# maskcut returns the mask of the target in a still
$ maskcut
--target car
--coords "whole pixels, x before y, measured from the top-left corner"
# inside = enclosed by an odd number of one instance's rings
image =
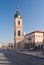
[[[35,49],[34,48],[30,48],[29,51],[34,51]]]

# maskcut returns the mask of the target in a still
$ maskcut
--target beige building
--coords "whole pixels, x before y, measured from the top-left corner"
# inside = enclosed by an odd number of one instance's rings
[[[43,44],[44,36],[43,34],[44,32],[38,30],[33,32],[32,32],[26,35],[25,36],[25,48],[34,48],[36,45],[36,47],[40,47],[42,49],[43,48]]]
[[[0,48],[2,48],[2,44],[0,42]]]
[[[22,19],[19,9],[17,9],[16,14],[14,16],[14,46],[16,49],[20,49],[21,47],[22,35]]]

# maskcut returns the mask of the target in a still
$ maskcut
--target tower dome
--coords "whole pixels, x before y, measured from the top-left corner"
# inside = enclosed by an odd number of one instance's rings
[[[16,15],[15,13],[14,18],[19,17],[21,17],[19,8],[17,8]]]

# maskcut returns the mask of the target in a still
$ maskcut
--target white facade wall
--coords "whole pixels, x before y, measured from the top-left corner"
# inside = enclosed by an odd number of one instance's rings
[[[30,35],[32,44],[35,42],[35,34],[33,33]]]
[[[33,32],[30,34],[26,35],[27,42],[34,44],[35,42],[35,45],[38,45],[36,46],[44,44],[43,43],[43,32]]]
[[[35,41],[36,45],[42,45],[43,43],[43,33],[40,33],[36,32],[35,35]]]

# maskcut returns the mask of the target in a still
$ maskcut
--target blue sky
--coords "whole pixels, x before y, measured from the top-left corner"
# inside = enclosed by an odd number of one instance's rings
[[[21,12],[21,14],[23,18],[23,32],[29,33],[33,31],[38,30],[44,31],[44,0],[0,0],[0,42],[5,43],[12,41],[13,41],[14,37],[14,14],[15,14],[18,7],[19,7],[19,8]]]

